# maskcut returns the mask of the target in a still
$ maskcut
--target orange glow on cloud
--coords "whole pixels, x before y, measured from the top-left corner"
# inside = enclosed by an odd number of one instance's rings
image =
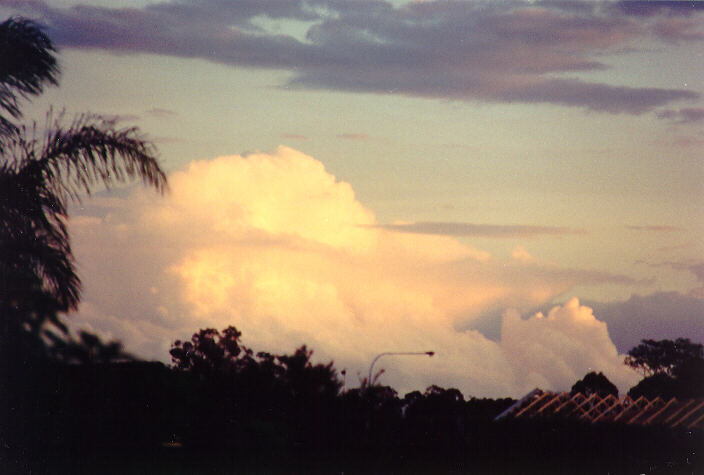
[[[550,312],[546,318],[520,319],[515,311],[504,315],[501,341],[490,341],[477,331],[456,331],[458,324],[499,306],[525,309],[540,306],[573,285],[519,247],[510,260],[502,260],[446,236],[396,233],[374,227],[375,216],[356,200],[351,185],[336,180],[317,160],[293,149],[281,147],[271,154],[261,153],[195,162],[170,177],[171,194],[160,200],[138,190],[112,213],[110,222],[85,219],[74,224],[80,259],[88,263],[84,280],[96,282],[93,293],[89,292],[77,320],[105,326],[135,351],[165,360],[169,341],[188,336],[202,326],[221,328],[231,324],[243,331],[245,345],[273,352],[291,351],[303,342],[313,348],[320,359],[334,359],[337,366],[364,372],[375,354],[382,351],[436,350],[436,358],[386,360],[380,367],[391,368],[381,380],[403,392],[433,384],[458,387],[468,395],[517,396],[537,385],[564,390],[592,368],[604,372],[624,389],[633,381],[608,336],[605,326],[575,300]],[[117,248],[125,273],[149,282],[144,294],[106,300],[100,289],[122,289],[120,282],[110,282],[110,270],[89,266],[107,249]],[[138,254],[136,243],[155,246],[150,253]],[[119,238],[110,231],[120,226],[128,235]]]

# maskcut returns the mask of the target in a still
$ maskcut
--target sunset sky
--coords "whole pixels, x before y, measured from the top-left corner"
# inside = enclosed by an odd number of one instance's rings
[[[459,388],[467,396],[520,396],[533,388],[568,389],[589,370],[603,371],[623,392],[640,379],[623,365],[623,354],[642,339],[686,337],[704,343],[704,2],[523,2],[327,0],[0,0],[2,18],[17,14],[39,21],[60,48],[61,84],[26,106],[26,119],[42,121],[48,106],[71,113],[89,111],[114,117],[120,126],[136,125],[156,143],[172,188],[165,197],[137,186],[99,193],[73,208],[71,231],[84,291],[80,310],[67,318],[73,324],[122,341],[134,354],[167,362],[170,343],[205,327],[239,327],[246,345],[258,350],[290,352],[303,343],[315,350],[314,358],[347,369],[347,386],[357,386],[375,354],[385,351],[436,351],[436,357],[389,357],[380,361],[381,380],[401,393],[433,384]]]

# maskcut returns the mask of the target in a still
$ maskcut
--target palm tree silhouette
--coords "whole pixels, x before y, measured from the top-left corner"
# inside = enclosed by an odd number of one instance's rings
[[[0,314],[3,339],[11,337],[11,328],[38,336],[49,325],[65,334],[66,329],[56,313],[76,309],[80,299],[81,282],[77,274],[67,226],[69,202],[80,202],[82,196],[91,194],[96,186],[110,187],[137,178],[162,193],[167,190],[167,179],[158,162],[155,148],[136,127],[118,128],[117,123],[94,114],[83,114],[66,123],[63,113],[48,112],[45,127],[17,125],[16,121],[22,117],[20,101],[41,93],[46,85],[57,85],[59,72],[54,45],[38,25],[23,18],[12,18],[0,24]]]
[[[37,95],[41,93],[45,84],[58,85],[58,77],[59,71],[55,54],[56,50],[51,41],[34,22],[21,18],[11,18],[0,24],[0,88],[0,133],[4,134],[16,128],[12,122],[1,114],[2,109],[16,119],[22,115],[19,106],[19,100],[30,95]]]

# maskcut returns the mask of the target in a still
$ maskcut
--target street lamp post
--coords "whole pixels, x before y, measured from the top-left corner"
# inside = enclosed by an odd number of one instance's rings
[[[426,355],[431,357],[436,353],[433,351],[428,351],[424,352],[384,352],[377,355],[372,361],[369,370],[369,374],[367,382],[370,387],[372,383],[372,376],[373,368],[375,364],[381,357],[385,356],[389,356],[394,355],[392,356],[407,355]]]

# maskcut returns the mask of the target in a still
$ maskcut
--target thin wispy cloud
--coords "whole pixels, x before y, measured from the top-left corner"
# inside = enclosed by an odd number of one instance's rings
[[[674,109],[667,109],[656,113],[656,116],[661,119],[665,119],[681,124],[698,123],[704,121],[704,107],[700,107],[698,108],[684,108],[676,110]]]
[[[295,140],[307,140],[308,138],[307,136],[299,134],[287,133],[283,133],[285,134],[281,134],[281,137],[286,139]]]
[[[704,299],[704,260],[689,259],[684,261],[663,263],[674,269],[688,271],[695,277],[700,286],[690,291],[690,295],[703,299]]]
[[[661,39],[667,42],[675,43],[693,41],[700,41],[704,40],[704,30],[700,22],[695,18],[666,18],[657,22],[654,27],[655,34]]]
[[[700,286],[690,290],[689,295],[702,299],[704,299],[704,260],[692,259],[687,259],[683,260],[677,260],[657,262],[656,263],[640,261],[640,263],[653,267],[668,267],[675,270],[684,271],[692,274],[695,278],[699,285]]]
[[[678,136],[674,138],[672,142],[674,146],[685,148],[700,147],[704,146],[704,135],[700,136]]]
[[[141,119],[140,115],[132,114],[101,114],[101,117],[106,120],[114,122],[133,122]]]
[[[172,110],[161,108],[153,108],[147,111],[146,110],[146,114],[153,117],[163,118],[176,116],[179,114],[178,113]]]
[[[683,231],[683,228],[675,226],[667,225],[627,225],[626,228],[631,230],[642,231],[665,232],[670,232]]]
[[[471,150],[477,148],[471,145],[459,143],[443,143],[438,145],[441,147],[451,149],[458,149]]]
[[[694,246],[694,242],[688,242],[688,243],[672,245],[670,246],[663,246],[656,249],[657,252],[662,253],[667,253],[681,250],[691,248]]]
[[[337,138],[349,140],[367,140],[370,138],[369,135],[362,133],[343,133],[337,135]]]
[[[112,8],[84,5],[57,9],[42,1],[0,0],[0,6],[12,7],[47,24],[50,34],[64,47],[105,49],[122,53],[147,53],[202,59],[234,66],[288,70],[293,74],[286,87],[377,93],[472,101],[556,104],[610,113],[640,114],[679,100],[695,100],[700,94],[686,89],[645,87],[589,81],[580,77],[580,73],[611,68],[604,55],[637,48],[640,41],[650,40],[670,42],[699,41],[704,12],[697,4],[661,2],[615,4],[596,2],[412,2],[397,7],[381,0],[340,2],[335,0],[244,2],[224,2],[216,0],[161,2],[138,8]],[[266,18],[285,25],[288,20],[308,25],[304,36],[285,34],[286,27],[267,29],[259,19]]]
[[[463,237],[516,238],[528,238],[540,236],[581,235],[586,234],[585,230],[566,227],[527,225],[504,225],[478,224],[462,222],[415,222],[413,223],[391,224],[381,224],[376,227],[390,231],[405,233],[440,235]]]

